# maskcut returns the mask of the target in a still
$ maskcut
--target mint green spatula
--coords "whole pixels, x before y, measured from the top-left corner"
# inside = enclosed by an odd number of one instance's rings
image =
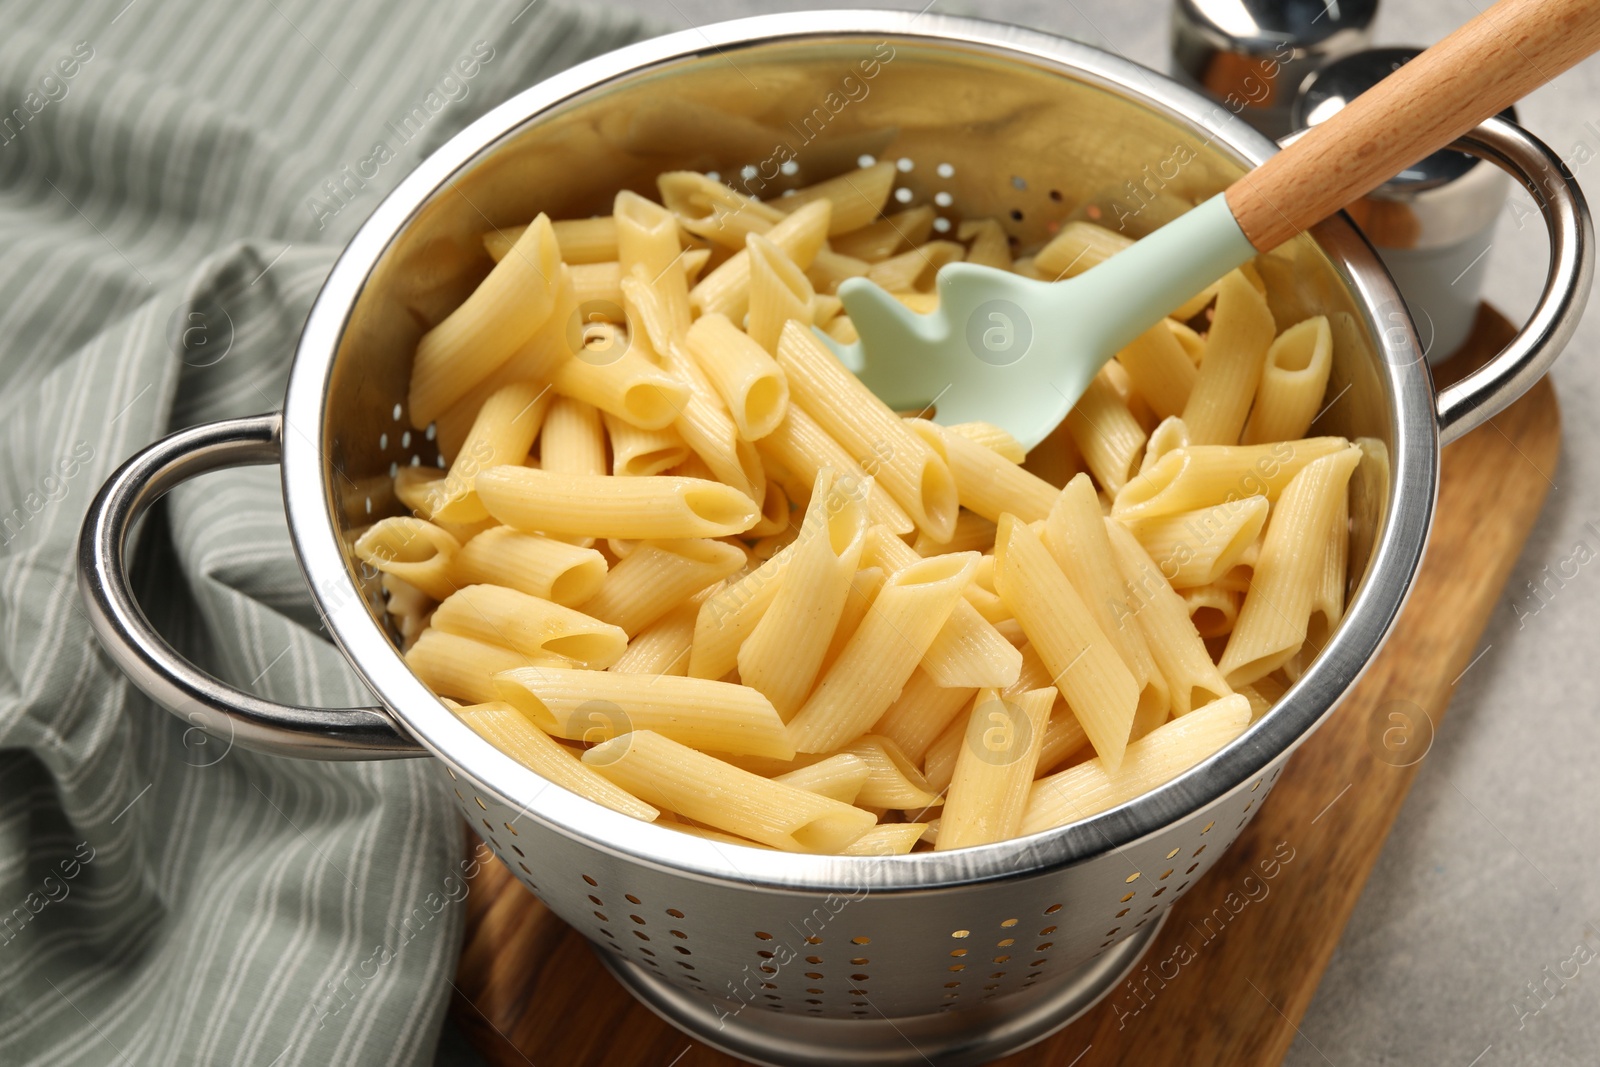
[[[925,316],[913,312],[875,284],[857,277],[838,290],[860,340],[847,346],[825,338],[841,360],[892,408],[916,410],[932,403],[941,424],[980,420],[1000,425],[1030,449],[1062,421],[1104,363],[1140,334],[1227,272],[1275,247],[1375,188],[1409,164],[1430,154],[1600,48],[1600,4],[1592,0],[1501,0],[1224,191],[1090,270],[1068,281],[1045,282],[974,264],[950,263],[937,274],[938,308]]]

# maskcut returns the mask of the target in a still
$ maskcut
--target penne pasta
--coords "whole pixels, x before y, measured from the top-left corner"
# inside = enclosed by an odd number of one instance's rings
[[[608,808],[647,822],[653,822],[661,814],[657,809],[626,792],[582,762],[580,758],[537,728],[509,704],[501,701],[452,707],[456,716],[505,754],[549,781]]]
[[[767,202],[768,206],[787,214],[818,200],[827,200],[833,205],[828,234],[834,236],[859,229],[877,219],[891,192],[895,178],[895,165],[889,161],[883,161],[815,183]]]
[[[583,312],[587,322],[617,322],[622,308],[620,281],[622,276],[621,263],[614,261],[569,266],[576,304]]]
[[[1276,505],[1250,585],[1219,666],[1230,685],[1249,684],[1277,669],[1290,659],[1305,641],[1315,590],[1321,584],[1329,534],[1352,473],[1360,460],[1361,450],[1354,446],[1308,464],[1291,482]]]
[[[910,517],[915,525],[937,539],[946,540],[953,534],[958,504],[955,481],[944,458],[912,430],[858,380],[804,326],[791,322],[783,331],[778,348],[778,362],[787,375],[792,402],[802,408],[869,473]]]
[[[1232,690],[1207,651],[1189,618],[1187,607],[1179,594],[1164,580],[1158,568],[1134,537],[1113,517],[1103,520],[1136,622],[1142,629],[1151,655],[1168,684],[1173,714],[1182,717],[1198,707],[1229,695]]]
[[[1020,464],[1024,462],[1026,455],[1020,443],[1006,430],[991,423],[974,421],[943,427],[947,432],[958,434],[991,450],[1010,462]]]
[[[649,677],[606,671],[539,666],[505,670],[494,676],[499,698],[512,704],[542,730],[557,737],[593,744],[636,730],[650,730],[687,744],[714,751],[789,759],[796,754],[776,713],[760,694],[744,686],[696,678],[667,676]]]
[[[1239,563],[1244,554],[1257,540],[1266,523],[1270,507],[1266,496],[1246,497],[1200,509],[1162,516],[1132,524],[1129,528],[1154,561],[1169,584],[1179,589],[1209,585],[1220,579]]]
[[[1313,655],[1321,651],[1342,618],[1345,606],[1345,591],[1348,578],[1349,518],[1348,495],[1336,496],[1334,517],[1329,529],[1320,571],[1315,581],[1305,647]]]
[[[778,339],[786,322],[793,318],[808,326],[815,320],[813,309],[817,299],[813,286],[802,270],[772,242],[759,235],[751,235],[747,244],[750,259],[749,308],[746,330],[750,339],[768,353],[775,353]]]
[[[1322,405],[1332,364],[1332,335],[1326,316],[1315,316],[1287,329],[1268,348],[1253,407],[1243,433],[1243,443],[1248,444],[1303,438]]]
[[[992,689],[980,689],[969,714],[943,812],[936,849],[940,851],[983,845],[1016,836],[1022,821],[1056,693],[1054,686],[1029,691],[1008,700]]]
[[[929,748],[961,710],[969,706],[977,690],[973,687],[946,687],[938,685],[927,671],[919,667],[911,676],[895,701],[872,727],[872,732],[893,741],[913,763],[922,763]]]
[[[586,403],[645,429],[663,429],[679,418],[689,398],[690,388],[683,381],[648,361],[630,347],[620,353],[593,360],[581,355],[563,362],[550,381],[555,393]]]
[[[582,264],[615,260],[618,255],[615,221],[607,215],[589,218],[553,221],[552,227],[562,261],[568,264]],[[499,262],[526,230],[527,226],[512,226],[489,231],[483,235],[483,245],[492,259]]]
[[[464,545],[451,562],[450,575],[452,589],[474,584],[487,584],[503,586],[568,607],[576,607],[592,597],[599,589],[608,569],[604,557],[595,550],[519,531],[505,526],[497,526],[474,537]]]
[[[771,780],[849,804],[854,804],[869,776],[870,769],[866,761],[851,753],[839,753],[804,767],[774,776]]]
[[[404,655],[408,668],[437,696],[454,698],[470,704],[479,704],[500,699],[494,677],[503,671],[543,664],[568,663],[554,657],[536,659],[501,645],[483,642],[429,627]]]
[[[699,604],[696,600],[690,600],[676,606],[629,640],[627,648],[609,670],[625,674],[687,676],[689,656]]]
[[[890,575],[860,625],[787,728],[797,751],[824,752],[837,750],[868,731],[894,701],[957,603],[976,563],[976,554],[954,554],[917,562]]]
[[[613,206],[618,252],[618,304],[622,302],[619,280],[637,270],[643,271],[661,296],[674,322],[681,328],[687,328],[690,321],[687,274],[685,270],[677,217],[666,208],[625,189],[617,194]]]
[[[485,643],[501,645],[536,661],[563,659],[591,670],[603,670],[619,658],[627,645],[627,636],[618,626],[610,625],[587,614],[512,589],[491,585],[470,585],[445,598],[434,613],[431,626],[439,631]]]
[[[1205,639],[1225,637],[1233,630],[1243,595],[1238,591],[1214,585],[1183,589],[1181,593],[1191,620],[1198,634]]]
[[[1002,514],[1009,513],[1028,523],[1045,518],[1057,494],[1057,489],[983,444],[923,419],[913,419],[906,422],[933,448],[943,453],[954,479],[960,505],[992,522],[998,522]]]
[[[1168,453],[1114,495],[1112,514],[1126,524],[1207,507],[1259,494],[1273,502],[1296,474],[1313,460],[1338,452],[1349,444],[1343,437],[1322,437],[1249,446],[1193,445]]]
[[[887,576],[882,568],[870,566],[859,569],[852,579],[851,588],[839,621],[822,662],[822,673],[827,672],[853,637],[881,591]]]
[[[712,539],[644,540],[609,572],[596,595],[581,606],[588,615],[621,628],[630,639],[683,601],[738,571],[745,565],[746,556],[739,548]]]
[[[1117,354],[1117,360],[1127,373],[1133,387],[1159,419],[1165,419],[1182,415],[1193,389],[1197,375],[1196,366],[1177,339],[1169,320],[1162,320],[1131,342]]]
[[[582,761],[628,792],[649,803],[726,832],[789,852],[837,853],[871,829],[877,820],[871,813],[827,797],[755,775],[645,728],[590,748]]]
[[[1147,439],[1147,435],[1102,371],[1092,380],[1064,423],[1084,463],[1098,482],[1115,496],[1134,475]]]
[[[921,555],[929,556],[947,552],[986,551],[995,542],[996,522],[970,511],[963,510],[958,513],[955,529],[948,542],[936,542],[924,532],[919,532],[913,546],[914,551]]]
[[[1012,267],[1009,237],[999,222],[991,218],[963,220],[957,228],[957,235],[961,240],[970,242],[965,261],[1009,271]]]
[[[607,440],[600,412],[591,405],[567,396],[559,396],[551,406],[539,439],[540,468],[549,473],[563,475],[604,475],[608,470],[606,451]]]
[[[642,429],[619,417],[608,413],[602,413],[612,460],[611,474],[625,477],[647,477],[662,473],[684,462],[689,457],[689,449],[680,433],[673,426],[652,430]]]
[[[1113,769],[1119,764],[1133,724],[1140,697],[1138,683],[1085,604],[1032,528],[1008,515],[1002,518],[996,548],[995,579],[999,594],[1016,617],[1028,639],[1051,674],[1052,681],[1071,706],[1099,756]]]
[[[408,406],[412,427],[422,429],[508,360],[550,316],[556,305],[560,263],[556,241],[549,220],[541,213],[471,295],[446,318],[423,335],[417,346],[408,396]]]
[[[821,669],[822,660],[844,610],[863,547],[867,522],[861,500],[864,485],[850,493],[834,484],[831,470],[819,473],[804,520],[771,605],[739,649],[737,661],[741,681],[765,695],[786,722],[793,718],[805,701]]]
[[[1167,417],[1152,432],[1146,444],[1144,456],[1140,463],[1138,474],[1143,475],[1157,462],[1167,454],[1175,450],[1188,447],[1190,443],[1185,425],[1180,417]]]
[[[684,337],[687,347],[729,410],[742,438],[751,442],[769,434],[783,418],[788,402],[788,385],[784,374],[766,350],[719,313],[706,313],[696,320]]]
[[[1182,414],[1192,442],[1198,445],[1237,445],[1261,376],[1266,355],[1275,335],[1274,320],[1263,296],[1240,271],[1232,271],[1219,282],[1214,320],[1207,338],[1204,357]]]
[[[869,480],[852,456],[797,404],[790,404],[783,419],[774,430],[756,443],[759,453],[770,462],[786,470],[806,485],[812,484],[822,469],[832,469],[838,482],[846,484],[853,480],[870,485],[866,505],[870,522],[884,525],[897,534],[907,534],[916,529],[910,517],[875,480]]]
[[[395,576],[435,599],[447,598],[456,588],[451,572],[452,562],[461,547],[454,537],[434,524],[416,518],[392,517],[378,521],[357,539],[352,551],[358,559],[382,572]]]
[[[887,291],[893,293],[915,290],[925,292],[930,289],[940,268],[950,263],[962,261],[966,249],[954,241],[936,240],[924,243],[907,251],[874,264],[868,269],[867,278]]]
[[[1086,818],[1119,805],[1169,781],[1204,761],[1241,734],[1251,722],[1248,700],[1234,694],[1165,725],[1129,745],[1121,766],[1113,772],[1098,757],[1041,780],[1032,785],[1019,833],[1032,834]]]
[[[478,493],[492,516],[524,532],[618,538],[672,538],[719,537],[746,531],[759,520],[759,510],[749,497],[730,486],[698,479],[663,476],[647,479],[594,475],[562,475],[524,467],[501,466],[482,471],[477,480]]]
[[[881,261],[925,242],[930,234],[935,217],[935,210],[930,205],[921,205],[891,215],[850,232],[836,236],[831,243],[833,250],[846,256],[871,262]]]
[[[861,856],[883,856],[908,854],[923,836],[929,824],[923,823],[895,823],[874,826],[842,850],[840,855]]]
[[[922,775],[893,741],[883,737],[867,734],[844,747],[842,751],[861,760],[868,772],[853,802],[863,807],[893,810],[910,810],[923,811],[942,802],[941,798],[928,790]]]
[[[691,304],[702,314],[720,313],[735,321],[742,321],[748,308],[750,277],[750,258],[747,250],[740,250],[702,279],[690,291]],[[831,217],[831,203],[825,199],[803,206],[771,227],[764,236],[804,271],[824,245]]]

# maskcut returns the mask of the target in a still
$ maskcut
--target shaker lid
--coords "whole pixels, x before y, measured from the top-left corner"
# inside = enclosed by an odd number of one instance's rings
[[[1173,72],[1218,99],[1269,136],[1278,137],[1290,131],[1289,105],[1294,92],[1308,74],[1330,59],[1366,45],[1378,0],[1175,0],[1172,23]]]
[[[1292,121],[1295,129],[1311,127],[1325,121],[1351,101],[1418,55],[1422,49],[1407,47],[1385,47],[1365,50],[1333,60],[1314,73],[1301,85],[1292,105]],[[1480,163],[1475,157],[1451,150],[1442,150],[1409,166],[1384,185],[1380,195],[1404,195],[1438,187],[1459,179]],[[1516,109],[1508,107],[1500,116],[1514,122]]]

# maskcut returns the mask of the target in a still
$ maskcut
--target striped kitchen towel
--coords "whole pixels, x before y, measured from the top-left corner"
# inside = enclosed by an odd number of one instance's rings
[[[545,0],[350,0],[337,4],[304,0],[111,0],[105,3],[0,4],[0,454],[0,1064],[243,1064],[263,1066],[431,1063],[455,966],[462,920],[464,836],[437,769],[426,761],[327,765],[260,756],[211,741],[134,690],[98,648],[75,591],[74,548],[86,504],[108,473],[141,446],[184,425],[278,408],[299,325],[343,241],[417,160],[491,105],[559,69],[647,34],[650,28],[601,4],[570,11]],[[136,551],[135,582],[154,623],[190,658],[219,677],[279,700],[335,707],[371,701],[319,626],[287,539],[275,469],[253,468],[183,486],[145,523]]]

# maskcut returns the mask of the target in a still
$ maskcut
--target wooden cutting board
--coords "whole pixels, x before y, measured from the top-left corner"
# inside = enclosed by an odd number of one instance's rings
[[[1471,665],[1480,636],[1551,486],[1560,450],[1559,409],[1547,379],[1500,416],[1445,450],[1435,527],[1416,587],[1384,651],[1337,712],[1300,748],[1258,814],[1226,856],[1173,907],[1169,921],[1129,980],[1061,1033],[1000,1062],[1011,1067],[1093,1067],[1118,1064],[1277,1065],[1287,1051],[1461,676]],[[452,1012],[458,1026],[494,1067],[559,1064],[577,1067],[721,1067],[739,1062],[691,1041],[636,1002],[607,975],[582,938],[550,913],[496,861],[473,880]],[[1441,382],[1457,378],[1496,353],[1515,331],[1503,317],[1484,306],[1471,344],[1439,372]],[[1262,877],[1260,860],[1293,852],[1269,880]]]

